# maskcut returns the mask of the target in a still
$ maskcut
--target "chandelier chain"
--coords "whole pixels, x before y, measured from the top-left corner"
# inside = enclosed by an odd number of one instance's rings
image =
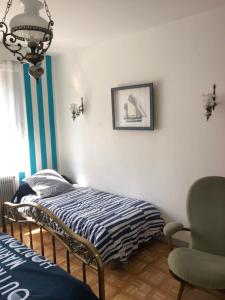
[[[4,16],[2,20],[3,23],[5,23],[6,17],[9,11],[12,4],[12,0],[9,0],[7,4],[7,5]]]
[[[46,0],[43,0],[44,2],[45,9],[48,17],[50,21],[52,21],[50,11],[46,2]]]

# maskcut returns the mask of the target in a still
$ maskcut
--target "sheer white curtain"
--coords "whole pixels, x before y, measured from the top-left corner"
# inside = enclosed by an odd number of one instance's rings
[[[26,122],[25,107],[23,81],[22,68],[19,63],[10,61],[0,62],[0,176],[9,175],[18,175],[18,172],[27,170],[28,152]]]

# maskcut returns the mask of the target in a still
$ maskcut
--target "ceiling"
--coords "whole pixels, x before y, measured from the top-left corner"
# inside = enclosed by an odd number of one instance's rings
[[[193,15],[225,5],[225,0],[63,0],[47,0],[55,25],[54,35],[55,37],[53,46],[64,43],[64,45],[74,45],[80,47],[88,46],[92,44],[115,38],[119,36],[139,31],[162,24]],[[21,11],[20,0],[14,0],[10,16]],[[3,6],[3,0],[1,0],[1,11]],[[4,0],[5,4],[8,0]]]

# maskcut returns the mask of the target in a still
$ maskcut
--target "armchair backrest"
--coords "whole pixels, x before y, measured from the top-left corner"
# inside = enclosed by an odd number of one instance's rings
[[[225,178],[223,177],[212,176],[199,179],[192,185],[189,191],[187,205],[188,215],[190,224],[191,234],[191,247],[198,250],[207,252],[213,254],[225,256]]]

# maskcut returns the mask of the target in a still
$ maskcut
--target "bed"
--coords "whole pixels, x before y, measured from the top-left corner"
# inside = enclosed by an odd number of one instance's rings
[[[11,236],[3,233],[0,236],[0,299],[29,299],[36,300],[41,299],[54,300],[97,300],[97,297],[92,292],[89,287],[73,277],[51,262],[44,257],[37,254],[31,249],[27,247]]]
[[[91,243],[98,252],[103,263],[106,263],[113,260],[121,262],[126,262],[132,254],[138,250],[140,244],[147,242],[161,234],[164,226],[164,221],[160,215],[159,211],[155,206],[148,202],[101,191],[91,188],[83,187],[66,183],[60,174],[52,170],[43,170],[27,179],[28,187],[34,189],[32,193],[28,191],[19,201],[22,204],[37,204],[50,211],[55,216],[61,220],[69,229]],[[20,207],[20,211],[26,219],[26,217],[36,218],[32,209],[28,206]],[[59,233],[60,231],[56,224],[52,224],[52,228]]]
[[[36,300],[40,299],[57,300],[105,300],[104,275],[104,268],[100,257],[96,249],[89,242],[73,232],[68,228],[55,216],[47,209],[37,204],[21,204],[5,203],[4,208],[4,218],[7,226],[5,226],[6,231],[10,231],[10,235],[4,233],[0,234],[0,299],[29,299]],[[94,294],[86,283],[86,271],[87,267],[94,269],[98,278],[99,292],[98,297]],[[70,275],[70,260],[73,255],[81,262],[83,270],[83,283]],[[56,242],[61,244],[65,248],[67,272],[56,265],[57,257]],[[46,247],[43,236],[47,232],[50,234],[52,247],[52,262],[45,258]],[[35,231],[39,230],[40,238],[41,253],[37,254],[33,249],[33,241],[32,230],[35,226]],[[24,235],[24,225],[28,229],[29,237],[29,248],[22,244]],[[26,208],[33,212],[33,217],[28,217],[24,218],[21,214],[20,210]],[[21,243],[13,237],[15,232],[15,227],[18,227],[19,234]],[[52,224],[57,225],[58,234],[53,228]],[[48,255],[50,249],[48,244]]]

